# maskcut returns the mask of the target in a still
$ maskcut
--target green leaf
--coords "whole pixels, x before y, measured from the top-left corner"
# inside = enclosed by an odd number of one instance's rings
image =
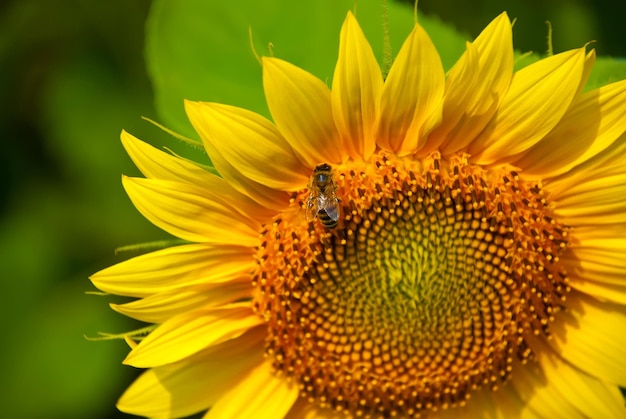
[[[155,92],[156,106],[162,119],[161,123],[187,136],[197,138],[184,114],[183,99],[221,102],[242,107],[269,116],[263,93],[260,65],[254,55],[273,55],[300,66],[330,84],[337,56],[340,29],[347,12],[353,9],[355,2],[351,0],[318,0],[314,2],[296,2],[287,0],[223,2],[196,0],[157,0],[153,4],[147,25],[147,63]],[[465,38],[439,21],[420,16],[419,20],[432,37],[441,54],[445,67],[449,68],[463,51]],[[379,1],[358,2],[356,15],[377,56],[382,63],[383,52],[382,7]],[[414,13],[409,5],[389,2],[389,33],[393,54],[397,52],[414,25]]]

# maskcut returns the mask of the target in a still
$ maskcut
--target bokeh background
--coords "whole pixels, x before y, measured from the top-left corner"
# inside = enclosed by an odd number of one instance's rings
[[[141,115],[160,120],[155,108],[153,90],[146,68],[144,49],[145,23],[152,3],[147,0],[15,0],[1,2],[0,17],[0,259],[2,339],[0,349],[0,416],[14,418],[105,418],[126,417],[116,411],[113,403],[138,372],[120,364],[128,350],[123,341],[92,342],[84,337],[96,337],[98,331],[121,332],[140,326],[109,310],[108,304],[116,299],[87,294],[94,290],[87,278],[91,273],[133,255],[127,251],[117,256],[114,251],[119,246],[168,238],[139,215],[124,194],[120,180],[121,174],[138,175],[119,142],[121,128],[153,143],[166,137],[160,130],[140,119]],[[440,17],[471,39],[494,17],[505,9],[517,20],[514,29],[515,48],[542,52],[547,49],[545,20],[552,21],[554,51],[578,47],[593,39],[599,55],[626,56],[626,40],[622,26],[626,15],[626,2],[607,0],[472,0],[420,0],[420,11]]]

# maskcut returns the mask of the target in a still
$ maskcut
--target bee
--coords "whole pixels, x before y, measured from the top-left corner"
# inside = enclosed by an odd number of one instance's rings
[[[335,228],[339,222],[340,214],[339,199],[336,194],[337,187],[334,182],[333,178],[332,169],[329,164],[324,163],[316,166],[310,178],[309,186],[310,194],[306,203],[306,215],[309,222],[318,217],[321,223],[325,228],[330,229]]]

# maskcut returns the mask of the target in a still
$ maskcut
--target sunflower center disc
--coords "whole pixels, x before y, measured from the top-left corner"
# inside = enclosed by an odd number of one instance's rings
[[[523,181],[516,173],[504,169],[489,171],[471,166],[461,155],[445,162],[436,155],[422,161],[394,160],[379,154],[372,162],[334,171],[341,204],[341,221],[335,229],[326,229],[316,220],[308,224],[302,210],[308,191],[294,195],[292,205],[263,230],[253,284],[257,289],[254,306],[268,324],[267,352],[278,371],[297,384],[303,396],[320,406],[364,416],[413,416],[425,411],[464,405],[473,390],[486,385],[496,389],[511,375],[514,363],[532,358],[531,336],[547,335],[552,315],[562,304],[569,287],[558,257],[567,245],[567,230],[553,219],[539,185]]]

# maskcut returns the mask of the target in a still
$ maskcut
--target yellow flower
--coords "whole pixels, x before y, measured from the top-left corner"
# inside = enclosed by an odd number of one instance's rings
[[[349,12],[341,32],[339,56],[331,87],[305,71],[277,58],[263,58],[263,83],[273,122],[247,110],[217,103],[185,102],[187,113],[221,177],[217,177],[197,165],[155,149],[124,132],[121,141],[146,178],[124,178],[123,183],[136,208],[158,227],[189,243],[133,258],[95,274],[91,280],[101,290],[138,299],[112,308],[128,316],[159,326],[132,348],[124,363],[147,370],[119,399],[121,411],[152,417],[179,417],[209,409],[206,418],[285,417],[333,417],[335,411],[366,417],[626,417],[619,386],[626,383],[626,81],[583,92],[595,55],[582,48],[551,56],[514,73],[511,23],[506,13],[499,16],[480,34],[446,76],[438,54],[427,34],[418,24],[406,40],[385,80],[356,19]]]

